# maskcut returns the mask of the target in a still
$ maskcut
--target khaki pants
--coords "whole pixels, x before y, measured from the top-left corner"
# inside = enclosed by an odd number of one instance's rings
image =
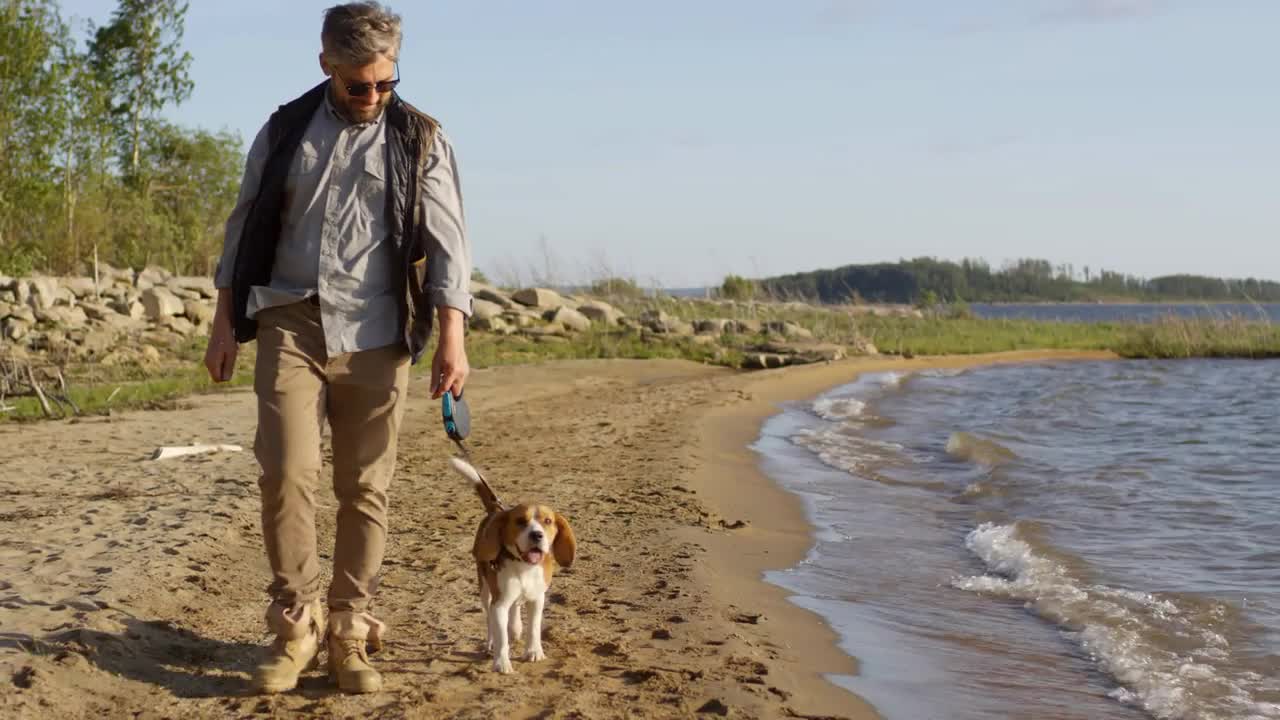
[[[400,344],[328,358],[318,306],[306,301],[259,311],[255,376],[259,421],[254,450],[262,471],[260,482],[264,540],[273,575],[268,591],[278,609],[287,612],[320,597],[322,590],[315,529],[315,492],[322,466],[321,427],[327,418],[332,432],[333,489],[339,504],[333,560],[333,579],[327,595],[330,611],[365,613],[375,590],[386,544],[387,492],[395,464],[397,435],[407,387],[409,356]]]

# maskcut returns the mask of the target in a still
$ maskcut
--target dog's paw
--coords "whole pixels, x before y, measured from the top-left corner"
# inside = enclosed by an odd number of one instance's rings
[[[509,657],[499,657],[494,659],[493,667],[493,671],[502,674],[510,674],[514,672],[514,669],[510,660]]]
[[[531,648],[525,653],[524,658],[525,662],[539,662],[546,659],[546,655],[540,646]]]

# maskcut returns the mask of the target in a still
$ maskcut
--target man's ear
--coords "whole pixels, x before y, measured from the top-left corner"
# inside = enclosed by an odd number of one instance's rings
[[[329,65],[325,59],[324,53],[322,51],[318,56],[318,60],[322,71],[325,76],[328,77],[332,75],[332,71]]]

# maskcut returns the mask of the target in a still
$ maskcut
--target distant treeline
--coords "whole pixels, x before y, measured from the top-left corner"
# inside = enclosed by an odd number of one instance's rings
[[[958,263],[930,258],[919,258],[907,261],[849,266],[757,280],[757,288],[770,296],[816,300],[824,303],[871,302],[882,303],[959,302],[1056,302],[1118,300],[1167,301],[1280,301],[1280,283],[1255,279],[1225,279],[1191,275],[1173,275],[1147,279],[1104,270],[1094,273],[1086,266],[1080,271],[1069,265],[1054,265],[1045,260],[1023,259],[994,270],[986,261],[966,259]]]

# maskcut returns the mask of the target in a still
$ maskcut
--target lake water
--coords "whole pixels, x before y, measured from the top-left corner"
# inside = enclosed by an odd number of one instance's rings
[[[818,535],[806,562],[768,578],[796,593],[795,601],[826,616],[863,668],[857,678],[837,678],[891,719],[1040,718],[1280,718],[1280,361],[1111,361],[1044,364],[867,376],[811,402],[793,404],[767,423],[757,444],[766,473],[805,499]]]
[[[991,304],[975,303],[970,306],[978,317],[991,318],[1083,322],[1147,322],[1171,316],[1185,317],[1230,318],[1236,317],[1280,323],[1280,304],[1059,304]]]

